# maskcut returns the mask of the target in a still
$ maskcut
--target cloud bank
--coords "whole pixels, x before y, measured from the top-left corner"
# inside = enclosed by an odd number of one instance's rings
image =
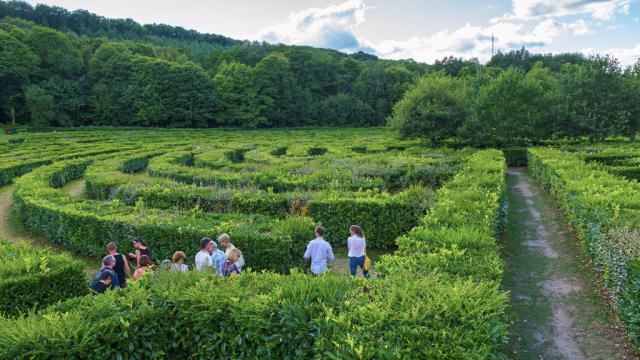
[[[468,58],[476,57],[481,61],[487,61],[491,58],[492,36],[495,42],[495,48],[503,51],[507,51],[524,47],[534,50],[551,44],[561,35],[584,36],[594,33],[588,21],[603,22],[611,21],[617,14],[628,14],[631,0],[512,0],[512,11],[493,19],[485,26],[473,25],[469,23],[457,29],[446,29],[428,36],[416,36],[402,40],[388,40],[376,43],[356,37],[353,30],[365,21],[366,5],[363,0],[348,0],[322,8],[312,8],[289,14],[287,21],[265,29],[258,35],[259,39],[274,43],[305,45],[330,48],[346,52],[366,51],[388,59],[411,59],[430,63],[448,56]],[[640,55],[640,44],[634,48],[616,48],[602,52],[618,57],[624,65],[634,64]],[[568,16],[574,21],[565,21]]]

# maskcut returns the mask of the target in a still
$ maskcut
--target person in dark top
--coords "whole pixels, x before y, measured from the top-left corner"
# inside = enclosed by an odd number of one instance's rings
[[[141,268],[140,260],[140,256],[144,255],[148,256],[151,260],[151,252],[146,243],[143,239],[137,237],[132,240],[135,251],[136,252],[128,254],[129,258],[136,260],[136,268]]]
[[[109,288],[116,288],[120,286],[118,280],[118,278],[112,268],[115,266],[115,258],[109,255],[104,257],[102,262],[103,266],[100,270],[97,271],[93,279],[91,284],[91,288],[94,288],[101,278],[103,273],[108,272],[112,274],[112,281]]]
[[[110,288],[112,283],[114,274],[110,271],[106,271],[101,273],[100,279],[96,284],[92,286],[92,289],[95,293],[100,294],[104,293],[106,290]]]
[[[117,246],[113,241],[107,245],[108,254],[114,257],[116,262],[113,270],[118,278],[119,287],[126,288],[126,280],[130,273],[130,269],[128,261],[125,255],[117,252]]]

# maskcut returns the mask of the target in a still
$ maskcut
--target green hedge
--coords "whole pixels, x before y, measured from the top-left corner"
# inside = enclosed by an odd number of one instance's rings
[[[502,350],[507,338],[506,315],[508,296],[500,291],[502,264],[491,257],[497,250],[495,239],[503,224],[504,159],[498,151],[483,151],[472,156],[461,173],[440,191],[433,211],[422,220],[422,225],[398,240],[398,255],[385,257],[378,265],[386,276],[375,280],[355,279],[329,274],[318,278],[297,273],[287,276],[270,273],[246,273],[234,278],[223,278],[195,272],[184,274],[160,272],[132,286],[125,292],[109,292],[103,296],[78,298],[50,307],[39,314],[13,320],[6,320],[0,330],[0,358],[128,358],[133,359],[198,358],[320,358],[388,359],[405,358],[449,359],[501,359],[505,357]],[[474,258],[481,254],[492,263],[484,266]],[[463,202],[456,196],[460,191],[465,193]]]
[[[107,242],[117,242],[124,252],[131,247],[130,239],[138,235],[147,240],[156,260],[170,258],[174,251],[183,250],[191,257],[198,251],[198,240],[206,235],[213,238],[225,231],[233,237],[234,244],[243,250],[248,265],[255,269],[271,269],[284,273],[297,264],[314,226],[312,220],[293,217],[277,220],[258,215],[238,214],[218,214],[204,213],[195,209],[188,212],[167,212],[145,207],[142,202],[133,207],[114,202],[108,203],[76,199],[57,189],[70,180],[81,177],[90,161],[67,161],[40,168],[16,181],[14,196],[16,217],[32,232],[44,236],[54,242],[63,244],[77,253],[96,256],[103,253]],[[296,232],[277,231],[283,227],[292,227]],[[303,230],[299,224],[307,224]]]
[[[387,274],[428,274],[437,271],[456,276],[470,277],[475,279],[501,281],[503,270],[503,263],[499,256],[500,252],[496,240],[502,232],[506,213],[505,194],[506,189],[504,176],[505,162],[498,150],[487,150],[472,155],[467,165],[453,179],[437,192],[436,201],[421,225],[397,240],[398,248],[395,254],[386,256],[376,265],[376,269]]]
[[[195,187],[166,179],[138,176],[132,177],[117,171],[123,164],[132,162],[141,165],[136,170],[141,170],[149,157],[145,155],[137,155],[130,158],[109,160],[97,163],[89,168],[85,177],[87,181],[87,191],[90,197],[100,200],[117,199],[128,205],[134,205],[141,200],[147,206],[160,209],[170,209],[174,208],[189,209],[197,208],[210,212],[237,212],[253,214],[263,214],[274,217],[302,214],[310,216],[327,228],[327,240],[335,245],[344,246],[348,227],[353,224],[359,224],[366,229],[370,247],[379,249],[393,247],[395,239],[418,224],[418,220],[426,211],[431,204],[432,190],[419,186],[414,186],[396,195],[374,192],[314,191],[298,191],[281,193],[259,190],[250,190],[213,187]]]
[[[589,254],[607,282],[620,316],[627,326],[631,338],[640,348],[640,267],[638,267],[640,250],[640,237],[636,231],[640,226],[640,184],[622,179],[607,172],[600,165],[585,163],[579,155],[546,148],[529,149],[529,166],[534,176],[553,194],[587,249]]]
[[[26,313],[30,310],[44,307],[62,300],[87,294],[88,286],[83,264],[66,255],[55,254],[47,250],[32,247],[26,244],[12,244],[0,239],[0,313],[10,316],[15,316],[21,313]]]
[[[407,358],[448,359],[489,359],[501,357],[496,350],[496,342],[503,339],[501,319],[505,296],[486,296],[498,293],[493,283],[477,283],[467,280],[444,281],[436,277],[416,279],[398,278],[369,282],[331,275],[318,277],[297,274],[286,276],[250,273],[235,278],[207,277],[200,273],[175,274],[163,272],[148,279],[143,287],[134,285],[124,293],[110,292],[102,296],[82,298],[49,309],[41,315],[8,321],[0,329],[0,358],[147,359],[225,358],[232,359],[275,358],[320,358],[388,359]]]

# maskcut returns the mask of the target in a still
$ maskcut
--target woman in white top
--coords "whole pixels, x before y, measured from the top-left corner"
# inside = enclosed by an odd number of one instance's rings
[[[365,236],[363,231],[358,225],[353,225],[349,227],[350,236],[347,241],[348,250],[349,264],[350,271],[352,276],[356,275],[358,267],[362,268],[363,274],[366,278],[370,277],[368,271],[364,270],[364,266],[366,250],[366,243]]]

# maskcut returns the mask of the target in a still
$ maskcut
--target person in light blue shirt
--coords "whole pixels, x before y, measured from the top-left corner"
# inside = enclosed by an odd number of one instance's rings
[[[333,253],[331,245],[323,239],[324,231],[323,227],[317,227],[315,231],[316,239],[310,241],[304,255],[304,259],[311,259],[311,270],[314,274],[319,275],[324,274],[327,270],[327,262],[331,263],[334,261],[335,257]]]
[[[221,250],[218,247],[216,243],[212,241],[213,249],[213,251],[211,255],[213,266],[216,271],[217,275],[222,275],[223,266],[226,261],[225,253]]]

